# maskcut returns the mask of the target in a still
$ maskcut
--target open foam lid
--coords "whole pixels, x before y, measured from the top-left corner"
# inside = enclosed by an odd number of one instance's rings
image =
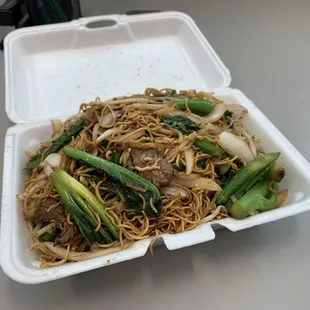
[[[14,123],[25,123],[40,122],[55,118],[62,118],[77,113],[80,103],[93,101],[97,97],[103,99],[143,92],[146,87],[185,89],[194,89],[208,91],[215,91],[229,86],[231,81],[230,73],[214,51],[191,18],[183,13],[175,12],[163,12],[130,16],[124,15],[114,15],[85,18],[66,23],[20,29],[12,32],[5,39],[6,104],[7,115]]]

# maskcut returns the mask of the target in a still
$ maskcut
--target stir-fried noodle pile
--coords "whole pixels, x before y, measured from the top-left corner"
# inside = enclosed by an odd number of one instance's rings
[[[29,157],[41,156],[41,163],[31,171],[25,183],[25,192],[17,197],[22,201],[25,217],[34,242],[30,249],[40,250],[41,267],[60,265],[68,261],[84,260],[116,251],[129,246],[136,241],[148,238],[155,240],[157,236],[165,233],[174,234],[190,230],[205,222],[229,217],[227,209],[221,205],[217,206],[215,201],[221,188],[228,178],[236,174],[247,163],[239,156],[231,156],[224,152],[214,157],[193,144],[198,140],[206,140],[216,145],[220,133],[224,131],[234,134],[244,141],[253,152],[259,151],[259,140],[249,136],[245,131],[240,120],[247,111],[242,106],[235,104],[230,107],[207,92],[183,91],[178,95],[210,101],[216,105],[215,111],[206,116],[200,116],[190,111],[186,100],[182,109],[175,103],[175,99],[170,97],[171,89],[158,90],[149,88],[142,94],[129,97],[119,97],[103,102],[98,99],[94,102],[81,104],[79,112],[64,122],[52,121],[54,134],[49,141],[43,143],[36,153],[26,152]],[[64,132],[69,132],[71,127],[79,120],[84,120],[84,128],[66,145],[114,162],[152,182],[159,190],[162,203],[161,215],[157,217],[148,216],[145,211],[146,202],[143,196],[143,189],[136,188],[137,195],[141,198],[141,214],[134,214],[126,208],[126,202],[121,192],[111,191],[107,184],[108,174],[66,155],[60,149],[59,154],[46,157],[47,165],[43,162],[44,154]],[[116,226],[119,232],[119,239],[109,243],[89,242],[80,231],[71,215],[63,205],[58,193],[50,180],[48,170],[63,169],[71,176],[89,189],[106,208],[107,215]],[[196,130],[181,130],[183,124],[163,122],[165,116],[173,117],[181,116],[197,124]],[[104,226],[101,217],[94,211],[97,226],[96,231]]]

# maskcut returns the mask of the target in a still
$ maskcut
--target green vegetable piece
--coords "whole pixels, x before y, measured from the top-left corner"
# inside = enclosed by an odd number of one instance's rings
[[[272,181],[279,183],[281,182],[285,175],[285,169],[278,164],[276,162],[271,168],[269,171],[268,176]]]
[[[263,179],[257,183],[247,192],[228,209],[232,217],[236,219],[243,219],[251,215],[256,211],[260,212],[264,212],[272,209],[276,203],[277,197],[276,193],[271,192],[269,198],[265,198],[268,192],[268,183],[266,179]],[[273,185],[273,188],[276,189],[276,185]]]
[[[113,152],[111,156],[111,162],[113,162],[115,164],[120,165],[120,162],[121,154],[116,152]]]
[[[224,116],[231,117],[232,117],[232,112],[228,110],[226,110],[224,114]]]
[[[109,182],[110,186],[117,194],[121,195],[126,203],[128,209],[133,211],[136,214],[141,214],[143,210],[149,216],[154,217],[158,217],[161,215],[162,205],[162,201],[160,197],[160,194],[156,186],[151,183],[140,176],[125,168],[108,161],[85,152],[80,151],[66,146],[63,151],[68,156],[80,160],[97,169],[99,169],[105,172],[109,175]]]
[[[39,237],[44,241],[47,242],[54,242],[56,239],[56,234],[53,234],[46,232],[44,233]]]
[[[227,182],[228,182],[236,175],[234,171],[231,169],[229,169],[228,172],[227,172],[222,176],[220,178],[221,181],[224,186]]]
[[[203,169],[205,165],[206,160],[205,159],[202,159],[198,160],[196,164],[198,168]]]
[[[224,116],[225,120],[226,120],[227,124],[231,124],[232,120],[233,119],[229,116]]]
[[[278,158],[281,153],[271,153],[265,155],[257,156],[254,160],[249,163],[243,168],[228,182],[225,185],[222,192],[219,195],[216,201],[216,205],[225,205],[226,207],[230,207],[234,201],[230,200],[233,195],[235,199],[240,199],[245,192],[246,192],[258,181],[266,174]]]
[[[43,241],[50,242],[55,242],[55,241],[57,237],[57,231],[55,227],[52,231],[53,232],[47,232],[43,233],[40,237]]]
[[[174,169],[180,172],[186,171],[185,170],[186,168],[184,164],[180,161],[178,167],[176,163],[175,163],[172,165]]]
[[[96,184],[100,182],[99,181],[103,180],[102,179],[102,177],[103,176],[95,175],[94,174],[90,176],[91,178]]]
[[[161,120],[161,122],[166,124],[174,128],[179,130],[183,134],[189,134],[195,131],[199,128],[198,124],[191,120],[185,117],[181,116],[164,116]]]
[[[173,89],[174,90],[171,90],[170,94],[169,92],[169,97],[174,97],[177,93],[177,91]]]
[[[216,105],[216,104],[208,100],[196,99],[193,98],[189,99],[185,99],[187,98],[181,99],[181,98],[174,101],[172,102],[177,105],[180,110],[185,111],[187,106],[192,113],[202,116],[205,116],[211,113],[214,109]]]
[[[34,155],[36,156],[32,157],[26,167],[26,170],[32,170],[38,166],[41,162],[41,156],[39,155]]]
[[[53,153],[56,153],[61,150],[61,149],[72,141],[72,137],[76,137],[83,129],[85,126],[85,122],[82,120],[77,120],[71,127],[69,131],[69,132],[64,131],[62,135],[57,139],[55,140],[49,149],[45,152],[43,156],[43,160],[49,155]],[[37,167],[40,163],[41,161],[41,155],[37,155],[33,158],[32,158],[26,167],[27,170],[32,170]]]
[[[56,170],[49,175],[52,183],[59,195],[62,202],[83,235],[89,242],[104,242],[109,243],[113,241],[113,240],[102,227],[96,234],[95,229],[98,223],[94,213],[98,214],[105,225],[117,240],[119,237],[119,233],[117,228],[115,225],[107,215],[105,210],[105,206],[99,202],[95,195],[94,195],[83,185],[72,177],[64,170]]]
[[[196,140],[194,144],[195,146],[199,148],[205,153],[210,155],[214,157],[219,157],[224,154],[224,151],[222,149],[211,142],[207,140]]]
[[[219,173],[220,175],[224,175],[228,172],[231,167],[231,165],[229,164],[224,164],[220,166],[219,169]]]
[[[228,110],[226,110],[224,114],[224,118],[228,125],[229,123],[229,126],[232,122],[233,121],[232,116],[232,112],[231,112]],[[236,127],[235,124],[232,124],[231,127],[233,129],[237,128]]]

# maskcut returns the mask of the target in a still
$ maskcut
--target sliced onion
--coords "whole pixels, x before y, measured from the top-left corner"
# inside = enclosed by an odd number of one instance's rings
[[[53,129],[53,133],[52,138],[54,140],[61,136],[63,132],[63,125],[61,120],[57,119],[58,120],[51,120],[51,124]]]
[[[205,128],[211,133],[217,135],[221,134],[223,131],[223,129],[219,126],[209,123],[208,123]]]
[[[168,136],[171,135],[175,135],[175,132],[174,132],[169,129],[165,128],[161,128],[156,132],[161,133]],[[31,157],[30,155],[29,157]]]
[[[227,106],[227,110],[231,112],[232,112],[232,117],[235,118],[240,118],[245,115],[249,111],[246,108],[239,104],[228,104]]]
[[[27,157],[31,159],[33,157],[37,155],[36,152],[31,152],[33,151],[26,150],[25,153]]]
[[[201,117],[199,118],[201,122],[205,124],[210,123],[216,122],[217,121],[222,118],[226,110],[226,104],[222,103],[217,103],[213,111],[208,115],[204,117]]]
[[[187,111],[177,111],[169,113],[169,116],[182,116],[192,120],[193,121],[198,124],[200,124],[201,123],[200,118],[199,116],[194,114]]]
[[[61,155],[58,153],[53,153],[49,155],[48,155],[43,162],[43,163],[40,164],[41,167],[44,167],[44,163],[46,162],[53,168],[59,168],[61,160]]]
[[[145,135],[145,130],[142,128],[132,132],[131,132],[125,135],[117,137],[116,139],[109,139],[113,142],[127,142],[131,140],[136,140],[140,138]]]
[[[49,176],[54,170],[49,164],[48,162],[44,161],[44,171],[47,176]]]
[[[113,125],[114,121],[114,117],[112,113],[110,112],[101,117],[99,121],[99,125],[103,128],[109,127]]]
[[[96,125],[95,123],[92,133],[92,141],[95,142],[97,140],[99,132],[99,128],[100,126],[98,122]]]
[[[48,162],[50,166],[54,168],[58,168],[60,164],[61,160],[61,155],[58,153],[53,153],[49,155],[48,155],[46,159],[45,158],[44,162]]]
[[[219,136],[219,138],[218,145],[230,155],[234,157],[237,156],[242,160],[247,163],[253,160],[254,156],[249,147],[247,143],[240,137],[233,134],[229,132],[223,131]]]
[[[200,176],[200,175],[196,173],[191,173],[193,174],[188,175],[182,172],[175,172],[174,174],[177,178],[188,179],[192,179],[199,178]]]
[[[111,111],[100,118],[99,123],[100,127],[104,128],[108,128],[114,125],[115,119],[117,119],[120,115],[121,117],[122,111],[114,111],[114,115]]]
[[[179,197],[182,199],[180,200],[188,200],[189,198],[188,192],[182,188],[175,186],[166,186],[161,188],[162,192],[168,196]]]
[[[288,190],[282,190],[284,191],[280,191],[277,195],[277,198],[275,206],[273,208],[275,209],[281,207],[286,201],[288,197]]]
[[[220,191],[222,190],[220,186],[213,180],[209,178],[200,177],[192,179],[178,178],[177,179],[176,177],[172,179],[171,184],[175,184],[183,186],[189,188],[199,188],[208,190],[213,191]]]
[[[186,174],[189,175],[190,175],[193,169],[194,163],[194,152],[192,148],[190,148],[186,150],[185,149],[184,153],[186,165]]]
[[[79,252],[69,251],[68,260],[71,261],[82,261],[101,256],[117,252],[129,247],[132,243],[133,242],[128,241],[124,241],[123,243],[124,247],[121,247],[120,245],[109,248],[97,250],[90,252]],[[64,248],[60,246],[54,246],[52,242],[43,242],[47,249],[56,255],[59,259],[63,259],[66,257],[67,253],[67,249]]]
[[[32,232],[31,236],[32,235],[33,238],[41,228],[42,227],[42,223],[40,223],[38,224],[33,228]]]
[[[121,130],[118,128],[112,128],[110,129],[109,129],[105,131],[97,138],[96,142],[98,143],[106,139],[112,135],[117,133]]]
[[[173,114],[176,110],[176,108],[174,107],[163,107],[162,109],[158,109],[158,110],[152,112],[153,114],[158,115],[171,115],[172,112]]]
[[[179,141],[183,141],[183,136],[182,132],[175,128],[171,127],[170,130],[175,134],[173,135],[178,136],[179,140]]]
[[[36,232],[33,236],[33,237],[37,237],[37,238],[39,237],[46,232],[51,232],[53,228],[54,230],[56,227],[55,223],[51,223],[47,225]]]

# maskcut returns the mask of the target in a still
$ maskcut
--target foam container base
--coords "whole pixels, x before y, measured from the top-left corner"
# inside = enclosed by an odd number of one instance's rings
[[[186,89],[192,88],[207,91],[214,91],[217,97],[227,103],[239,103],[247,108],[249,112],[243,119],[243,123],[248,133],[259,137],[266,152],[280,151],[282,154],[278,162],[285,167],[287,174],[280,188],[289,188],[289,199],[284,207],[242,220],[224,219],[202,225],[190,231],[174,235],[162,235],[159,242],[164,244],[170,251],[215,239],[215,230],[222,227],[234,232],[297,214],[310,209],[310,165],[303,157],[248,98],[239,90],[229,88],[231,78],[229,72],[190,17],[176,11],[135,16],[101,16],[78,20],[70,23],[18,30],[9,35],[5,41],[6,89],[6,110],[9,118],[17,124],[7,131],[5,143],[3,185],[1,216],[0,260],[2,268],[7,275],[18,282],[31,284],[45,282],[144,256],[150,245],[150,238],[135,243],[129,248],[115,253],[81,262],[70,263],[60,266],[40,270],[37,258],[38,252],[28,250],[32,242],[23,217],[22,206],[16,199],[16,195],[22,192],[26,175],[23,170],[27,161],[25,150],[36,150],[41,142],[50,138],[52,132],[49,120],[55,118],[64,118],[77,112],[80,103],[94,100],[97,96],[106,99],[116,96],[142,92],[146,87]],[[109,27],[92,28],[94,24],[104,21],[113,22]]]

